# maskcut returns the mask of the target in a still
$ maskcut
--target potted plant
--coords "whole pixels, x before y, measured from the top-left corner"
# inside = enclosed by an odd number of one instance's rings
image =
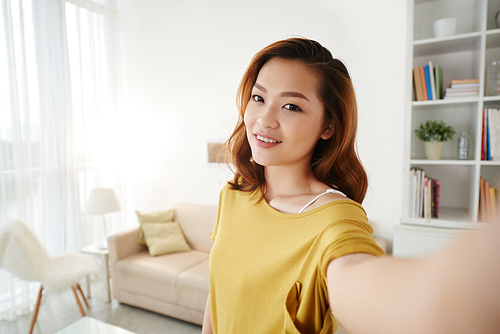
[[[452,140],[455,132],[453,127],[446,125],[444,121],[432,121],[430,120],[425,123],[421,123],[419,128],[415,130],[416,135],[420,140],[424,141],[427,159],[432,160],[437,160],[441,159],[443,148],[445,141]]]

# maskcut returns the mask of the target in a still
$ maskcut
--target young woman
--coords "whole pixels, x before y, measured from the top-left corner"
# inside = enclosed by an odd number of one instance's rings
[[[235,169],[235,177],[221,191],[217,221],[211,237],[214,242],[210,258],[210,291],[202,333],[334,333],[339,322],[352,333],[496,333],[500,327],[497,317],[500,311],[500,259],[499,232],[469,237],[465,245],[457,245],[432,258],[411,261],[386,257],[371,235],[373,231],[361,205],[367,186],[367,177],[354,149],[357,121],[356,101],[351,81],[345,66],[316,41],[295,38],[277,42],[265,48],[254,57],[241,82],[238,97],[240,114],[238,123],[227,144]],[[482,250],[471,253],[475,247]]]

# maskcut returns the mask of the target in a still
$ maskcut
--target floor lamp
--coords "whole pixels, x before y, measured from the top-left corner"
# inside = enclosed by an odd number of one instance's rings
[[[102,214],[103,218],[104,234],[105,240],[104,244],[99,247],[102,249],[108,249],[107,236],[105,214],[113,212],[119,211],[121,208],[115,195],[113,189],[109,188],[97,188],[91,190],[87,209],[88,213],[93,215]]]

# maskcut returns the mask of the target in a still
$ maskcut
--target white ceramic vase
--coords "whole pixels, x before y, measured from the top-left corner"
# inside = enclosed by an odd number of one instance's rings
[[[428,160],[440,160],[442,155],[444,145],[445,141],[441,141],[433,142],[426,141],[424,142],[425,146],[425,150],[426,154]]]

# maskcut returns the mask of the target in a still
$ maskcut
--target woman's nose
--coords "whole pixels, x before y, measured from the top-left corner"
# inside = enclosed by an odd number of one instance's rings
[[[276,128],[280,125],[279,124],[277,117],[277,113],[276,108],[272,106],[268,106],[268,107],[263,108],[257,119],[258,124],[264,128]]]

